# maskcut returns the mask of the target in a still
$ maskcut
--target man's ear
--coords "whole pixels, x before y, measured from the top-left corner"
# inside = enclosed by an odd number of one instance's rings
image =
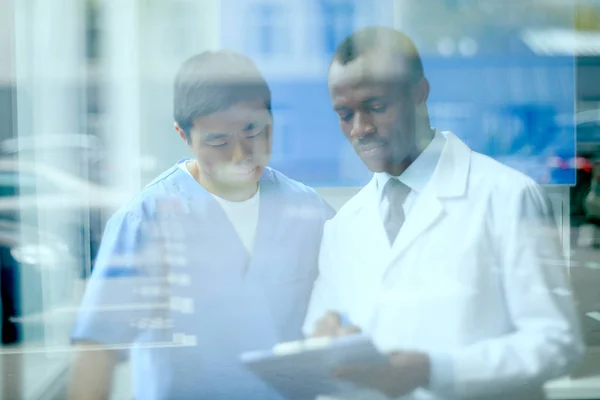
[[[428,81],[423,75],[415,86],[414,91],[415,104],[420,105],[425,104],[428,98],[430,90],[430,86]]]
[[[186,134],[183,129],[179,126],[177,122],[174,123],[174,128],[179,135],[182,140],[189,146],[190,144],[190,142]]]

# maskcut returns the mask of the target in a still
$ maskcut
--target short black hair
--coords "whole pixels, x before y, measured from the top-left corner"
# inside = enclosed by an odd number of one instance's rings
[[[174,110],[174,118],[189,140],[189,133],[196,118],[224,110],[240,102],[249,100],[262,99],[267,109],[271,113],[271,94],[268,84],[254,62],[244,55],[231,51],[222,50],[218,51],[206,51],[190,58],[182,64],[175,78],[173,102]]]
[[[374,26],[361,29],[353,33],[342,41],[338,46],[333,57],[332,62],[336,61],[343,65],[350,63],[366,53],[374,51],[382,51],[388,54],[395,54],[402,58],[408,65],[414,78],[419,78],[424,75],[424,71],[422,61],[418,51],[412,40],[405,34],[395,29],[381,26]]]

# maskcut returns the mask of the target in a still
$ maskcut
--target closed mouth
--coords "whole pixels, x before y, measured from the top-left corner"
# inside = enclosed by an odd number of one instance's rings
[[[378,143],[370,143],[372,144],[358,146],[358,149],[361,154],[369,156],[369,155],[373,155],[380,152],[380,151],[384,149],[385,145],[385,144],[380,142]]]
[[[256,171],[258,167],[256,166],[249,166],[247,167],[236,168],[231,171],[231,172],[236,175],[243,175],[250,174]]]

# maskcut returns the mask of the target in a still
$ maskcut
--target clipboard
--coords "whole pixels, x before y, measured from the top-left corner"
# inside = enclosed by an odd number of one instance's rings
[[[320,338],[280,345],[270,350],[243,353],[240,357],[240,361],[252,372],[264,382],[277,391],[286,399],[301,400],[312,400],[321,395],[340,395],[358,390],[355,385],[335,379],[331,375],[334,369],[345,364],[358,363],[378,363],[387,361],[387,357],[378,351],[368,336],[358,334],[337,338]]]

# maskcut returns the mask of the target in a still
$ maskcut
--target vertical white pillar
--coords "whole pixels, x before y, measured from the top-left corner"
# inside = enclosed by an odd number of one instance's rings
[[[219,48],[221,29],[221,0],[177,0],[166,2],[160,0],[139,1],[102,0],[102,73],[106,79],[104,104],[107,115],[104,137],[109,153],[112,175],[108,180],[119,190],[133,194],[149,179],[148,174],[143,168],[147,156],[151,156],[160,169],[172,164],[185,153],[185,146],[178,142],[177,136],[172,127],[172,82],[180,64],[189,57],[204,50]]]
[[[140,3],[139,25],[140,39],[139,65],[141,98],[139,105],[141,133],[139,150],[142,158],[142,184],[146,183],[160,172],[172,165],[181,158],[191,156],[189,149],[179,138],[173,127],[173,82],[178,69],[184,61],[194,55],[207,50],[218,50],[221,45],[221,26],[222,22],[221,9],[222,0],[173,0],[166,3],[162,0],[151,0]],[[152,161],[152,165],[148,165],[147,161]]]
[[[15,35],[15,25],[14,0],[0,0],[0,54],[2,54],[2,60],[0,63],[0,89],[12,91],[15,83],[15,49],[14,45]],[[0,398],[22,398],[22,358],[20,354],[0,354]],[[10,104],[10,109],[5,109],[0,112],[0,128],[8,132],[4,133],[0,132],[0,137],[4,139],[8,138],[11,132],[15,130],[16,123],[13,112],[15,108],[14,101],[14,93],[10,93],[8,100],[5,104]],[[0,308],[0,316],[2,316],[2,311]],[[4,122],[1,118],[5,118]]]
[[[50,2],[41,0],[25,0],[15,2],[15,49],[17,92],[17,113],[18,139],[40,144],[50,135],[78,134],[85,131],[85,117],[86,105],[84,91],[86,60],[84,42],[85,34],[83,20],[85,2],[78,0],[58,0]],[[48,260],[40,258],[37,263],[37,268],[22,268],[21,273],[21,306],[29,311],[48,313],[51,309],[69,304],[78,266],[65,264],[65,268],[49,268]],[[67,214],[73,215],[76,210],[49,208],[41,204],[36,208],[26,208],[21,211],[21,222],[40,231],[54,234],[73,250],[81,250],[80,232],[65,224]],[[76,160],[79,155],[72,152],[52,152],[43,147],[36,147],[31,157],[19,159],[21,167],[35,165],[37,170],[43,170],[48,165],[58,166],[68,172],[80,167]],[[48,345],[67,344],[69,339],[68,321],[47,320],[42,331],[34,325],[23,325],[23,334],[25,341],[30,337],[40,339],[40,334]],[[39,238],[23,232],[22,243],[35,245]],[[37,174],[37,191],[48,187],[48,182]],[[35,289],[34,280],[41,280],[41,293]]]
[[[393,24],[394,28],[398,29],[404,32],[410,36],[412,32],[411,19],[410,11],[412,10],[410,6],[411,0],[392,0],[393,18]]]
[[[100,54],[102,60],[101,69],[105,85],[102,89],[107,122],[104,126],[103,139],[107,149],[111,175],[106,180],[117,189],[126,192],[134,192],[140,188],[140,146],[141,126],[140,121],[142,117],[140,107],[140,49],[139,10],[140,2],[136,0],[102,0],[100,8],[102,25],[102,42]]]

